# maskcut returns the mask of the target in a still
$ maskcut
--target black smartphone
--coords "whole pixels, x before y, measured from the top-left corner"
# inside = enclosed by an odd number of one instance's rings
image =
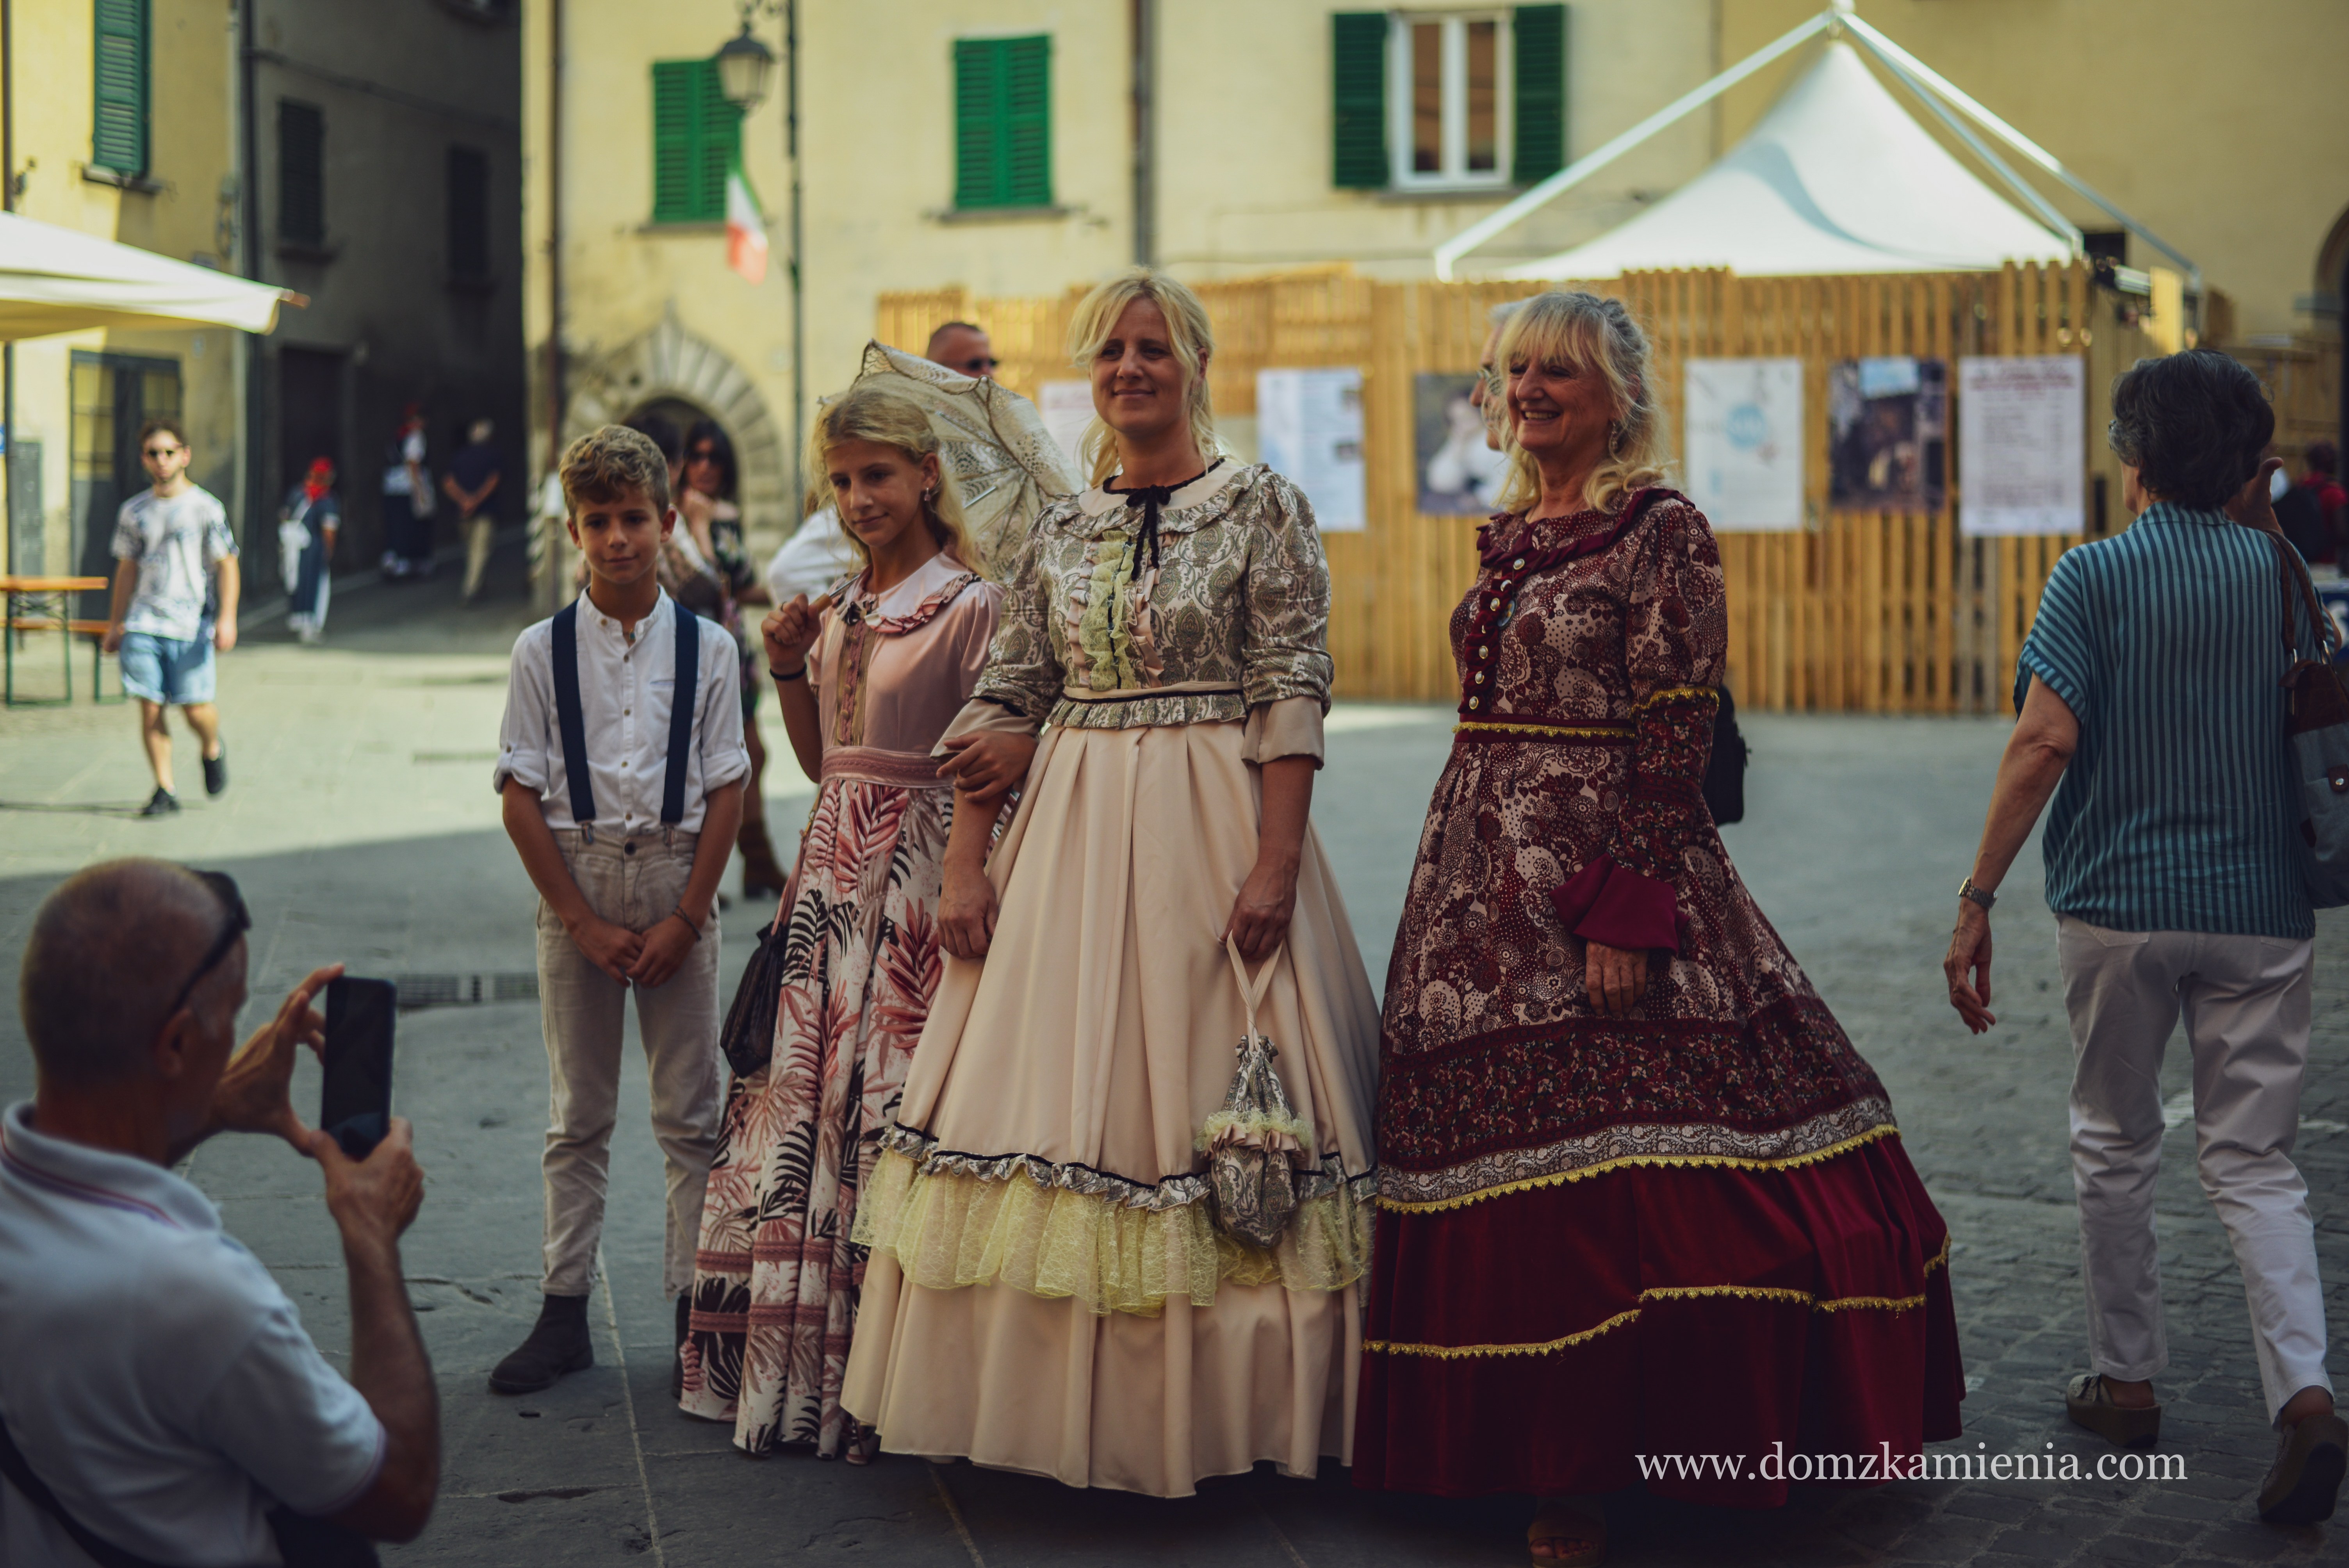
[[[347,1157],[363,1161],[388,1132],[397,990],[390,981],[347,977],[335,978],[327,985],[323,1059],[324,1074],[320,1126],[333,1135]]]

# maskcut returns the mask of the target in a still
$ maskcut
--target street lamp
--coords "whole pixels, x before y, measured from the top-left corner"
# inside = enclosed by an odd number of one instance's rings
[[[764,98],[768,76],[775,61],[772,52],[750,33],[750,21],[746,18],[738,36],[725,43],[714,56],[720,88],[727,100],[747,114]]]

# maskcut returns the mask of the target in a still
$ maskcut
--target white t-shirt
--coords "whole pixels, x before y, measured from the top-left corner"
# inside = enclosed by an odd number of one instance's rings
[[[221,502],[205,490],[192,484],[175,498],[159,499],[150,487],[120,506],[110,552],[114,557],[137,563],[137,585],[125,619],[125,630],[185,642],[198,638],[212,599],[212,574],[221,561],[239,554]]]
[[[278,1562],[265,1513],[279,1503],[308,1515],[328,1516],[355,1503],[374,1483],[384,1459],[385,1431],[363,1398],[325,1361],[302,1328],[296,1311],[259,1261],[221,1229],[217,1211],[192,1185],[147,1161],[43,1135],[32,1128],[29,1102],[0,1111],[0,1417],[36,1472],[84,1527],[138,1556],[202,1568]],[[91,1564],[49,1513],[0,1484],[0,1561],[12,1568]]]
[[[801,593],[813,599],[858,569],[858,559],[844,535],[835,508],[826,507],[807,518],[798,531],[779,549],[767,568],[766,581],[774,603],[781,605]]]

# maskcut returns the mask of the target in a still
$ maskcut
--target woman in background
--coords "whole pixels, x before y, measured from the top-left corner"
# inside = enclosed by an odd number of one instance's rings
[[[796,597],[764,618],[762,645],[796,758],[820,789],[780,912],[785,970],[771,1062],[732,1083],[709,1185],[684,1360],[682,1408],[735,1425],[737,1445],[750,1453],[805,1444],[820,1458],[870,1459],[874,1436],[842,1412],[840,1383],[855,1325],[866,1250],[850,1241],[861,1181],[875,1163],[940,968],[936,909],[954,792],[928,755],[976,683],[996,625],[1000,591],[985,580],[929,420],[909,398],[872,387],[853,389],[822,409],[807,454],[846,522],[863,569],[833,599]]]
[[[341,519],[339,501],[334,491],[335,466],[331,459],[321,455],[313,460],[304,479],[289,491],[280,513],[281,539],[291,542],[299,530],[300,548],[287,552],[292,562],[287,624],[304,645],[316,645],[323,636],[331,590],[331,567]]]
[[[768,603],[769,595],[745,552],[741,513],[736,499],[738,470],[731,442],[717,421],[703,418],[693,426],[684,441],[682,480],[677,494],[680,516],[714,573],[726,585],[730,601],[738,606]],[[745,740],[751,764],[738,844],[744,860],[744,895],[748,900],[779,893],[785,881],[768,832],[761,784],[767,755],[755,717],[764,682],[756,676],[754,641],[742,638],[742,695]]]

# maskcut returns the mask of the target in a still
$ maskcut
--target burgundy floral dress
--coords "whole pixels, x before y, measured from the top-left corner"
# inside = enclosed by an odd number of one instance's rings
[[[896,1105],[942,970],[936,914],[953,795],[928,753],[978,681],[997,622],[1001,592],[943,553],[878,599],[858,580],[839,592],[809,658],[824,746],[819,790],[781,904],[785,971],[771,1062],[730,1083],[705,1201],[683,1371],[683,1409],[735,1425],[736,1446],[754,1453],[801,1444],[832,1459],[861,1438],[838,1402],[868,1251],[850,1240],[859,1191]]]
[[[1906,1455],[1956,1433],[1963,1387],[1946,1273],[1948,1233],[1904,1154],[1887,1096],[1737,878],[1700,789],[1725,664],[1725,602],[1716,543],[1702,513],[1676,492],[1650,490],[1609,511],[1556,520],[1498,516],[1482,534],[1482,574],[1451,623],[1463,690],[1454,748],[1432,799],[1388,975],[1378,1109],[1380,1200],[1355,1455],[1358,1485],[1454,1495],[1597,1493],[1640,1481],[1639,1454],[1745,1454],[1744,1476],[1649,1479],[1649,1490],[1705,1502],[1768,1506],[1786,1494],[1760,1461],[1768,1454]],[[1628,1020],[1599,1015],[1584,990],[1586,941],[1649,951],[1645,995]]]

